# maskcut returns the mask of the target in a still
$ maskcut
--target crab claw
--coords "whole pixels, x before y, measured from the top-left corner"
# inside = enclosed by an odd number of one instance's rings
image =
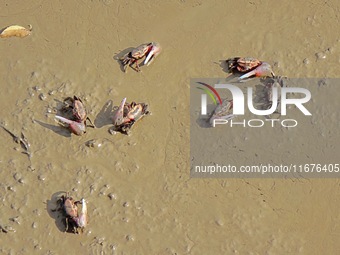
[[[152,42],[151,45],[151,49],[146,57],[144,61],[144,65],[147,65],[148,66],[155,58],[161,51],[161,48],[159,44],[155,42]]]
[[[57,115],[56,114],[55,118],[60,121],[64,124],[67,124],[70,129],[75,135],[79,135],[79,136],[85,133],[86,133],[86,127],[84,122],[78,122],[71,120],[65,118]]]
[[[274,77],[275,76],[269,63],[263,62],[262,64],[253,70],[239,77],[238,80],[240,80],[251,77],[251,76],[262,77],[266,76],[270,76],[270,75]]]
[[[123,98],[123,99],[116,113],[113,118],[113,124],[116,126],[118,126],[122,124],[124,119],[124,106],[126,102],[126,98]]]
[[[87,207],[86,202],[84,198],[82,198],[80,202],[82,206],[81,205],[81,210],[77,218],[75,219],[77,224],[80,228],[85,228],[87,225]]]

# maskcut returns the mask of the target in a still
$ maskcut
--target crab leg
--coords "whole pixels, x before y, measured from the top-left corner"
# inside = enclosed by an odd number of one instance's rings
[[[135,68],[138,73],[140,71],[138,61],[138,59],[137,59],[133,62],[136,63],[136,67]],[[132,62],[132,64],[133,64],[133,63]]]
[[[92,121],[88,116],[86,119],[86,121],[89,121],[90,125],[88,125],[89,127],[96,128]]]

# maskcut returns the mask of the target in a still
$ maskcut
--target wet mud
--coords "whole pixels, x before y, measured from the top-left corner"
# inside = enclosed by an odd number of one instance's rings
[[[205,1],[191,0],[164,2],[152,1],[131,2],[107,0],[85,1],[8,1],[2,4],[0,19],[1,28],[14,24],[33,27],[32,34],[24,38],[0,38],[1,59],[0,64],[1,107],[0,132],[0,254],[62,254],[66,251],[72,254],[339,254],[339,179],[190,179],[190,151],[189,93],[190,77],[224,77],[228,75],[223,60],[235,56],[253,56],[264,60],[272,65],[276,74],[291,77],[339,77],[340,36],[332,28],[339,27],[339,1],[313,1],[297,3],[272,1]],[[245,133],[235,133],[228,155],[232,161],[241,162],[257,152],[265,160],[299,155],[302,147],[306,154],[321,151],[331,152],[333,157],[338,150],[332,141],[338,137],[339,112],[330,111],[330,105],[314,109],[332,117],[325,135],[321,127],[319,134],[325,139],[321,147],[317,140],[308,142],[308,148],[287,142],[277,147],[270,138],[275,133],[275,141],[281,135],[280,130],[268,135],[267,146],[259,148],[254,140],[240,147],[238,143]],[[76,198],[85,197],[88,203],[89,224],[82,235],[65,233],[60,214],[55,210],[58,196],[67,191]],[[65,98],[75,95],[81,98],[96,128],[88,128],[84,136],[76,136],[56,122],[54,117]],[[119,133],[109,134],[115,108],[125,96],[127,101],[146,102],[152,113],[136,123],[128,136]],[[141,72],[137,73],[130,68],[125,74],[118,59],[134,46],[156,40],[162,45],[163,51],[150,66],[141,66]],[[313,89],[313,93],[325,93],[329,101],[339,102],[337,91],[329,92],[326,82]],[[25,138],[27,145],[20,141]]]

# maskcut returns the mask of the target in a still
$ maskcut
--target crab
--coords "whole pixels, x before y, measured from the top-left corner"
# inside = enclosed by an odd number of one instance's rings
[[[121,103],[116,112],[113,118],[114,130],[122,133],[127,134],[133,125],[144,116],[149,114],[148,107],[148,105],[144,103],[137,103],[133,102],[129,104],[130,103],[126,103],[126,98],[124,98]]]
[[[65,232],[69,232],[78,233],[83,232],[85,227],[86,227],[88,222],[87,211],[87,207],[85,199],[83,197],[80,201],[76,201],[71,197],[70,197],[68,192],[67,191],[66,195],[61,196],[61,197],[58,201],[61,208],[63,212],[63,215],[65,220],[64,225],[65,223]],[[79,211],[78,205],[81,204],[81,208]]]
[[[224,99],[222,102],[222,105],[220,104],[216,107],[214,111],[209,120],[210,123],[213,127],[215,124],[215,120],[221,119],[225,120],[229,120],[235,117],[236,116],[232,114],[233,104],[233,100]]]
[[[231,58],[226,60],[226,61],[228,65],[229,71],[234,72],[242,72],[242,73],[250,71],[262,64],[262,61],[259,60],[251,57],[234,57],[236,58]]]
[[[69,114],[68,115],[69,119],[65,117],[59,116],[55,116],[55,118],[61,122],[63,124],[69,127],[72,133],[79,135],[86,133],[86,121],[89,121],[91,125],[89,126],[94,127],[93,123],[87,115],[86,109],[82,101],[79,97],[75,96],[73,98],[69,97],[64,100],[65,104],[65,106],[61,110]]]
[[[246,73],[238,78],[240,80],[254,76],[259,77],[271,76],[274,77],[275,75],[269,63],[261,61],[257,59],[250,57],[238,57],[234,58],[231,58],[226,60],[230,72],[237,73],[235,72]]]
[[[64,194],[58,201],[60,204],[62,208],[64,214],[65,220],[65,232],[72,231],[75,233],[77,233],[77,229],[78,225],[77,222],[78,214],[78,210],[77,203],[79,203],[79,201],[75,201],[72,197],[70,197],[68,191],[65,196]],[[68,228],[71,226],[71,229]]]
[[[141,58],[145,57],[144,63],[143,64],[148,66],[155,58],[161,51],[161,49],[160,45],[156,42],[153,42],[149,43],[143,44],[134,49],[123,56],[120,60],[123,65],[125,73],[126,71],[127,65],[128,65],[136,71],[139,72],[140,70],[139,63],[138,65],[138,60],[143,59]],[[135,62],[135,68],[131,67]]]

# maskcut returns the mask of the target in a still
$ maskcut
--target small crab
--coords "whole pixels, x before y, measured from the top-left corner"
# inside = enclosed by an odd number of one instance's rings
[[[148,105],[144,103],[138,103],[132,102],[131,104],[127,103],[126,102],[126,98],[124,98],[121,103],[116,112],[113,118],[114,129],[115,131],[119,131],[127,135],[129,131],[134,124],[145,115],[149,114],[148,107]]]
[[[245,73],[245,74],[239,77],[239,80],[251,77],[252,76],[260,77],[269,76],[275,76],[270,65],[266,62],[263,62],[257,59],[250,57],[238,57],[234,58],[231,58],[226,60],[230,72],[237,73],[235,72]]]
[[[78,210],[77,203],[79,203],[79,201],[75,201],[72,197],[70,197],[68,191],[65,196],[64,194],[58,201],[60,204],[64,214],[65,220],[65,232],[72,231],[77,234],[77,229],[78,225],[77,222],[78,214]]]
[[[55,116],[55,118],[61,122],[63,124],[69,127],[72,132],[77,135],[81,135],[85,133],[86,133],[86,123],[87,119],[90,123],[92,128],[93,127],[94,127],[93,123],[87,115],[86,109],[83,103],[79,97],[75,96],[73,98],[69,97],[64,100],[65,104],[65,106],[61,110],[69,114],[68,115],[69,119],[61,116]]]
[[[143,65],[149,65],[161,51],[161,48],[159,44],[155,42],[150,42],[152,43],[143,44],[134,49],[123,56],[120,60],[123,65],[125,73],[126,71],[127,65],[128,65],[136,71],[139,72],[140,70],[139,63],[138,65],[138,60],[142,59],[144,56],[145,58]],[[134,68],[131,66],[135,63],[136,67]]]
[[[228,65],[229,71],[234,72],[242,72],[242,73],[250,71],[262,64],[263,63],[259,60],[251,57],[234,57],[236,58],[231,58],[226,60],[226,61]]]
[[[236,116],[232,114],[233,104],[233,100],[224,99],[222,102],[222,105],[220,104],[216,107],[214,111],[209,120],[210,123],[213,127],[215,124],[215,120],[221,119],[225,120],[229,120],[235,117]]]
[[[87,211],[87,207],[85,199],[83,197],[80,201],[76,201],[71,197],[70,197],[68,192],[67,191],[66,195],[61,196],[61,198],[57,201],[59,202],[59,206],[62,209],[65,222],[64,221],[65,227],[65,232],[67,232],[80,233],[79,228],[82,233],[88,222]],[[78,205],[81,204],[81,208],[79,211]]]

